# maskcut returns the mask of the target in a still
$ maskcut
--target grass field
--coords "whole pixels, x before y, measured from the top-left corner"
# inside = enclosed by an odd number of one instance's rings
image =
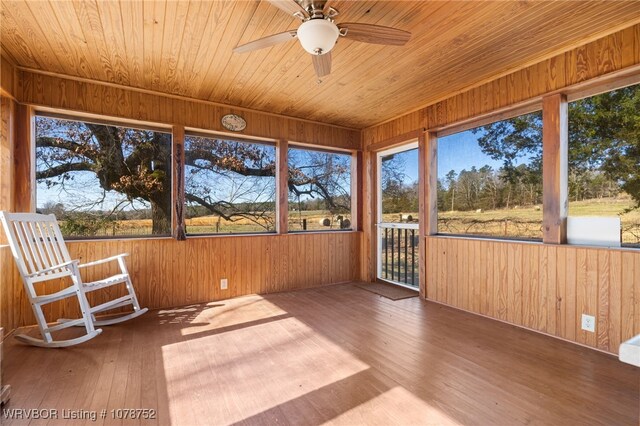
[[[438,222],[439,233],[480,235],[485,236],[517,238],[542,238],[542,206],[531,206],[478,212],[474,211],[448,211],[439,213]],[[623,242],[629,244],[640,244],[640,210],[636,209],[623,213],[633,207],[631,199],[602,199],[576,202],[570,202],[569,211],[570,216],[620,216],[622,221],[623,235]],[[186,219],[187,234],[214,234],[272,232],[275,228],[275,213],[269,217],[261,220],[259,224],[245,218],[234,222],[226,221],[216,216],[206,216]],[[291,211],[289,215],[289,229],[294,232],[303,230],[302,221],[306,220],[307,230],[336,230],[341,228],[337,217],[322,211],[307,211],[302,213]],[[100,230],[96,236],[127,236],[151,234],[151,219],[118,221]],[[413,223],[417,223],[418,213],[414,212],[383,214],[383,222],[407,222],[401,217],[412,216]],[[319,222],[324,219],[329,219],[329,226],[324,226]],[[343,215],[345,219],[350,219],[349,215]]]
[[[275,228],[275,213],[262,219],[257,223],[249,219],[241,219],[233,222],[225,220],[217,216],[205,216],[186,219],[187,234],[217,234],[250,233],[273,232]],[[340,223],[335,215],[322,211],[306,211],[301,214],[297,212],[290,212],[289,219],[289,230],[294,231],[303,231],[302,221],[306,219],[306,230],[312,231],[325,230],[335,230],[340,229]],[[97,236],[122,236],[149,235],[152,231],[152,219],[142,219],[140,220],[128,220],[116,221],[98,231]],[[329,218],[329,226],[322,225],[320,221]],[[343,219],[350,220],[350,215],[340,215]]]
[[[459,212],[440,212],[438,219],[438,231],[443,233],[483,235],[501,237],[524,238],[542,238],[542,206],[530,206],[532,207],[483,211],[479,213],[475,211]],[[633,244],[640,244],[640,210],[636,209],[625,213],[633,207],[633,202],[629,199],[600,199],[574,202],[569,202],[569,216],[620,216],[622,227],[622,243]]]

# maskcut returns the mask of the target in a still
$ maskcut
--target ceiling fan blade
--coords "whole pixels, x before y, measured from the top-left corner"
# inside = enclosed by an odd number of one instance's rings
[[[233,50],[234,53],[243,53],[252,51],[272,46],[281,43],[295,39],[297,36],[296,30],[292,30],[272,35],[256,40],[247,43],[236,47]]]
[[[332,61],[331,52],[328,52],[322,55],[312,55],[313,64],[317,77],[320,78],[330,74]]]
[[[411,33],[406,31],[394,28],[369,24],[355,23],[344,23],[339,25],[340,29],[344,31],[346,28],[346,33],[345,37],[349,39],[367,43],[402,46],[407,43],[411,37]]]
[[[299,5],[295,0],[268,0],[270,4],[276,7],[290,15],[298,17],[302,19],[309,16],[306,10]],[[298,14],[302,14],[301,16]]]

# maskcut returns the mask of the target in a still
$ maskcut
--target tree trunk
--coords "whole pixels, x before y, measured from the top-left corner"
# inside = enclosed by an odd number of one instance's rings
[[[152,235],[164,235],[171,234],[172,222],[171,193],[170,189],[165,191],[150,200],[152,219]]]
[[[451,209],[452,213],[454,211],[455,195],[455,189],[453,189],[452,192],[452,198]]]

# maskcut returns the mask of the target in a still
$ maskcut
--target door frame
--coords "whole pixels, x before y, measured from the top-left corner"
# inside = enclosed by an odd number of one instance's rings
[[[376,198],[375,215],[376,249],[376,268],[376,280],[385,282],[407,288],[413,290],[419,291],[419,286],[411,286],[407,284],[382,278],[382,234],[381,229],[383,225],[390,227],[401,229],[419,229],[419,225],[421,218],[418,211],[418,224],[405,224],[399,227],[397,223],[388,223],[382,222],[382,157],[407,151],[413,150],[419,148],[419,139],[414,139],[402,144],[376,152],[376,179],[375,184]]]

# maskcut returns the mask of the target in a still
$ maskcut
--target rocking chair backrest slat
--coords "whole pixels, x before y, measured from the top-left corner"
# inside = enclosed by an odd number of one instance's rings
[[[8,222],[5,227],[5,231],[9,230],[9,240],[14,257],[18,261],[19,269],[21,265],[25,275],[31,274],[36,269],[33,263],[26,237],[23,233],[23,229],[20,223],[12,222]],[[13,242],[10,235],[14,235]],[[17,234],[17,240],[15,237]]]
[[[36,263],[41,271],[54,265],[50,263],[45,254],[41,242],[41,236],[37,233],[36,223],[32,222],[26,222],[22,224],[25,228],[28,235],[29,239],[32,244],[32,250]]]
[[[45,223],[35,223],[36,230],[41,236],[41,243],[47,258],[49,259],[49,263],[52,265],[60,264],[60,263],[53,253],[49,239],[48,233],[46,233],[46,228]]]
[[[71,260],[71,257],[66,246],[65,242],[56,218],[54,215],[50,215],[51,220],[48,225],[52,233],[52,243],[57,249],[60,254],[62,260],[61,263],[66,262]]]
[[[53,241],[49,236],[47,229],[48,229],[47,222],[37,222],[33,224],[35,226],[37,233],[41,236],[40,241],[44,251],[45,256],[49,261],[49,266],[58,265],[65,262],[58,258],[53,248]]]
[[[46,245],[50,249],[51,255],[55,260],[54,264],[60,264],[65,262],[65,259],[59,247],[59,241],[56,236],[52,227],[51,223],[44,222],[40,224],[43,230],[44,235],[46,235],[45,240]]]
[[[52,267],[71,260],[55,217],[56,216],[24,213],[14,213],[0,212],[0,216],[20,272],[24,276],[35,274]],[[45,274],[45,276],[64,273],[64,270],[55,269]]]

